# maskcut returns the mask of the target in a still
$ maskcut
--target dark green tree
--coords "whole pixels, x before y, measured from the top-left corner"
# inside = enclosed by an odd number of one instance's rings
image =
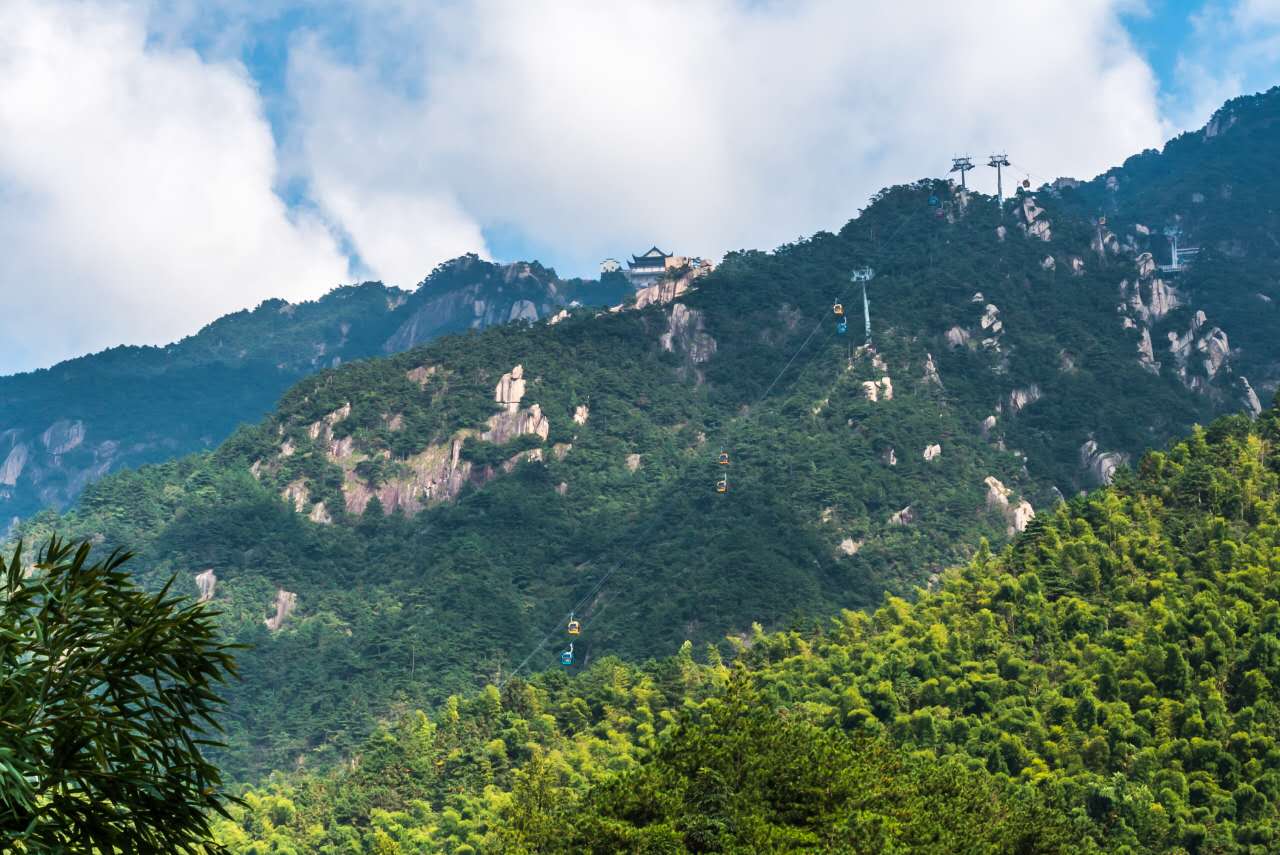
[[[222,703],[214,689],[236,672],[230,646],[220,642],[211,611],[164,591],[150,595],[135,587],[122,566],[131,556],[121,550],[91,562],[89,543],[74,544],[53,538],[29,567],[18,545],[3,568],[3,598],[0,602],[0,849],[8,851],[201,852],[211,812],[224,810],[218,770],[201,755],[218,726],[213,717]]]

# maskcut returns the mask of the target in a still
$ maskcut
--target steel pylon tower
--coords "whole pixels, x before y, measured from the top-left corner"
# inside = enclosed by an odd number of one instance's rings
[[[854,269],[851,274],[851,281],[861,284],[864,315],[864,322],[865,340],[867,348],[872,347],[869,309],[869,301],[867,296],[866,283],[874,278],[875,272],[870,266]]]
[[[965,173],[969,170],[973,169],[974,167],[969,156],[953,157],[953,165],[948,172],[960,172],[962,189],[967,189],[966,184]]]
[[[998,203],[1002,212],[1003,195],[1002,194],[1002,175],[1001,168],[1011,166],[1006,154],[1005,153],[991,155],[987,166],[997,168],[997,193]]]

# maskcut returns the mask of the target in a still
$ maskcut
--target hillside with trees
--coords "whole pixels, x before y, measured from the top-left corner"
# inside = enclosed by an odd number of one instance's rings
[[[574,301],[595,305],[616,305],[631,289],[614,282],[563,280],[537,263],[497,265],[468,255],[440,266],[412,291],[372,282],[336,288],[317,300],[292,304],[277,299],[218,319],[181,341],[162,347],[121,346],[60,363],[48,369],[0,378],[0,532],[45,507],[63,508],[89,484],[108,473],[216,447],[241,424],[256,422],[272,410],[281,394],[303,376],[350,361],[408,349],[443,334],[521,319],[545,318]]]
[[[716,646],[634,665],[609,657],[584,669],[541,673],[448,699],[432,714],[407,709],[381,726],[340,770],[284,772],[248,792],[216,832],[232,852],[642,852],[1000,852],[1263,853],[1275,850],[1280,819],[1280,719],[1275,688],[1280,676],[1280,409],[1258,418],[1225,417],[1165,451],[1151,453],[1110,487],[1062,505],[997,553],[985,548],[910,601],[889,596],[871,613],[849,611],[811,627],[770,633],[760,629],[734,642],[730,665]]]
[[[687,639],[700,648],[758,623],[771,631],[822,626],[830,615],[939,585],[943,570],[1000,545],[1070,497],[1110,480],[1130,462],[1224,411],[1262,408],[1243,394],[1243,366],[1275,360],[1280,341],[1256,336],[1250,350],[1230,346],[1216,318],[1198,319],[1156,358],[1150,345],[1184,310],[1198,313],[1194,267],[1171,287],[1151,261],[1152,235],[1108,231],[1095,255],[1096,225],[1052,187],[997,202],[933,179],[884,190],[845,227],[766,252],[734,252],[708,277],[670,279],[619,312],[589,309],[452,336],[395,355],[329,367],[296,383],[262,422],[239,430],[215,450],[104,477],[64,514],[44,513],[21,527],[31,539],[56,531],[138,550],[138,580],[155,587],[176,573],[187,593],[213,601],[230,639],[247,645],[226,718],[229,746],[217,758],[233,778],[256,778],[269,770],[343,763],[390,709],[437,706],[453,695],[554,663],[562,620],[574,609],[586,627],[575,653],[586,668],[613,654],[634,661],[669,654]],[[869,287],[874,348],[859,341],[861,292],[848,279],[862,265],[876,270]],[[1217,143],[1249,130],[1252,118],[1203,143],[1206,157],[1237,156]],[[832,300],[847,307],[848,334],[836,332]]]

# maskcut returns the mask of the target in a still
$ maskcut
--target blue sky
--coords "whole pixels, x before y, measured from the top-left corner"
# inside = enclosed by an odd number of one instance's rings
[[[0,319],[0,373],[28,369],[117,343],[163,343],[192,332],[219,315],[272,298],[311,299],[344,282],[375,279],[410,288],[439,262],[468,251],[498,260],[537,258],[565,275],[592,275],[600,259],[658,246],[713,258],[738,247],[766,248],[845,223],[879,187],[944,172],[953,155],[1005,151],[1036,183],[1061,175],[1090,176],[1205,120],[1224,99],[1280,83],[1280,0],[1002,0],[968,3],[885,4],[868,0],[557,0],[543,3],[506,0],[5,0],[0,9],[0,203],[0,280],[7,311]],[[979,169],[969,177],[979,189],[994,190],[994,177]],[[55,330],[42,323],[52,300],[64,313]]]

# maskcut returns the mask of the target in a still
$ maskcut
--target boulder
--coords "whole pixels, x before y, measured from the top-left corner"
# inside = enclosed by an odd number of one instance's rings
[[[926,462],[930,462],[940,457],[942,450],[940,444],[929,444],[923,451],[922,457]]]

